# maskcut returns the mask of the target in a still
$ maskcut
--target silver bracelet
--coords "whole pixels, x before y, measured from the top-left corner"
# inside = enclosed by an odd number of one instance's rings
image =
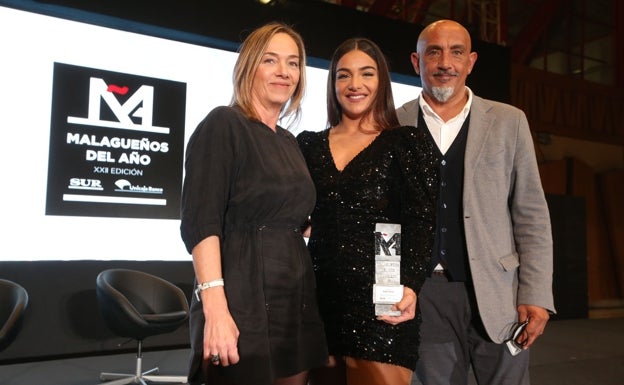
[[[224,286],[224,281],[222,277],[218,279],[213,280],[199,284],[198,284],[194,292],[198,301],[201,301],[200,295],[201,291],[211,288],[215,287]]]

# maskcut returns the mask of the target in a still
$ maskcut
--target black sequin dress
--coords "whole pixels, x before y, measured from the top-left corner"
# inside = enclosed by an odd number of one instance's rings
[[[372,289],[375,278],[374,231],[376,223],[401,223],[401,282],[418,293],[428,272],[432,246],[435,215],[435,194],[437,183],[437,162],[430,137],[425,131],[412,127],[402,127],[396,129],[383,131],[341,171],[336,168],[329,147],[329,129],[319,132],[303,132],[297,137],[317,190],[316,206],[311,216],[312,231],[308,244],[316,274],[319,306],[325,327],[330,354],[399,365],[414,370],[418,356],[419,331],[420,317],[395,326],[375,319]]]

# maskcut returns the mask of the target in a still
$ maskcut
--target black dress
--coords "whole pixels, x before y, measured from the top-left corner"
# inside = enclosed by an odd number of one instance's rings
[[[317,190],[316,205],[311,217],[312,231],[308,244],[316,275],[320,310],[325,326],[330,354],[399,365],[414,370],[418,356],[419,329],[420,317],[394,326],[375,319],[372,289],[375,278],[374,233],[376,223],[401,223],[401,283],[418,293],[428,272],[433,238],[437,168],[432,146],[427,133],[414,127],[402,127],[396,129],[383,131],[341,171],[336,168],[329,147],[329,130],[318,132],[303,132],[297,137]]]
[[[217,107],[201,122],[189,140],[187,148],[181,215],[181,235],[189,254],[195,245],[208,236],[215,235],[221,239],[222,269],[228,306],[240,332],[238,348],[241,359],[238,364],[218,368],[220,375],[237,384],[269,384],[277,377],[289,376],[327,363],[327,351],[323,326],[317,310],[314,277],[310,257],[300,230],[314,206],[315,190],[294,135],[278,126],[276,133],[263,123],[249,120],[235,107]],[[204,320],[201,304],[192,296],[190,326],[192,354],[189,375],[190,384],[201,384],[204,380],[201,370]]]

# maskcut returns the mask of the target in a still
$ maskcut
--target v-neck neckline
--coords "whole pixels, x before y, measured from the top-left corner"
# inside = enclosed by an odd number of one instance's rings
[[[332,153],[330,145],[329,134],[331,128],[327,128],[325,132],[325,147],[331,161],[332,167],[334,171],[341,175],[348,169],[350,165],[359,159],[377,140],[384,131],[379,132],[379,134],[367,145],[360,150],[352,159],[348,161],[342,169],[339,169],[336,164],[333,153]]]

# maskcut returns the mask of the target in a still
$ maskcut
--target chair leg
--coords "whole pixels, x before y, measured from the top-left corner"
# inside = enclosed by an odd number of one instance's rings
[[[148,385],[145,381],[154,382],[179,383],[187,383],[187,376],[176,376],[158,375],[159,371],[158,367],[153,368],[142,373],[142,340],[138,341],[136,361],[135,374],[109,373],[104,372],[100,374],[100,380],[102,381],[113,380],[104,383],[103,385],[122,385],[134,383],[137,384]]]
[[[113,381],[109,381],[104,384],[109,385],[123,385],[127,384],[136,383],[135,381],[136,377],[135,376],[131,376],[125,375],[125,377]],[[104,378],[100,377],[103,381],[105,380],[110,378],[111,377]],[[106,373],[109,374],[115,375],[114,373]]]
[[[176,383],[180,383],[184,384],[188,382],[187,376],[176,376],[160,375],[156,376],[147,375],[145,376],[141,377],[150,382],[155,382]]]
[[[102,372],[100,375],[100,381],[115,380],[135,377],[131,374],[122,373],[118,373]]]
[[[159,373],[159,368],[157,367],[155,367],[142,373],[142,376],[145,377],[146,375],[157,374]]]

